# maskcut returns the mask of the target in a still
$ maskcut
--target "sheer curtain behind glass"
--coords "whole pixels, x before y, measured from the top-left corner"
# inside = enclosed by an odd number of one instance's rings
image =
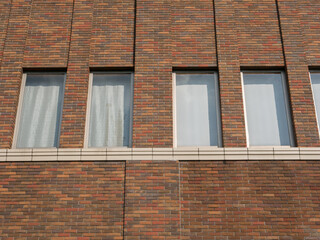
[[[317,117],[318,123],[318,129],[320,129],[320,122],[319,124],[320,118],[320,73],[311,73],[311,78],[313,93],[314,98],[314,102],[316,110]]]
[[[289,128],[285,98],[281,74],[274,73],[266,74],[256,74],[244,73],[243,76],[244,83],[245,99],[247,120],[247,124],[249,135],[249,144],[252,146],[265,146],[290,145],[290,139]]]
[[[176,74],[176,117],[177,139],[177,146],[218,146],[218,135],[217,112],[217,100],[216,92],[217,92],[214,75],[212,74]]]
[[[129,146],[130,116],[131,92],[131,74],[94,74],[93,78],[91,104],[90,116],[89,137],[89,147],[102,147],[109,146],[107,147]]]
[[[47,74],[43,75],[33,74],[35,75],[29,74],[27,76],[24,92],[22,108],[20,118],[17,142],[16,146],[19,148],[52,147],[57,147],[58,145],[60,127],[61,111],[63,98],[64,80],[64,74]]]

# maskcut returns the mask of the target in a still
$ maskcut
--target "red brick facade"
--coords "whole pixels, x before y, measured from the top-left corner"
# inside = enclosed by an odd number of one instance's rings
[[[227,147],[242,147],[246,146],[240,74],[240,69],[252,68],[256,69],[275,68],[285,70],[288,80],[295,135],[297,146],[319,146],[319,140],[308,72],[308,67],[319,67],[319,20],[318,15],[319,3],[311,0],[297,1],[274,0],[252,1],[183,1],[81,1],[35,0],[31,1],[15,0],[6,0],[1,3],[0,53],[1,73],[1,110],[2,116],[0,126],[1,147],[7,148],[11,147],[22,72],[31,69],[61,68],[66,70],[67,76],[60,141],[60,147],[82,147],[84,135],[88,78],[91,69],[134,68],[135,77],[134,82],[133,133],[132,139],[133,147],[173,147],[172,108],[172,68],[200,68],[205,67],[218,70],[219,74],[220,87],[223,145]]]
[[[130,162],[82,162],[62,163],[58,162],[26,163],[0,163],[0,239],[158,239],[267,239],[318,240],[320,236],[319,228],[320,168],[319,161],[229,161],[225,163],[221,161],[182,162],[152,161],[134,161]]]
[[[247,152],[247,142],[241,78],[241,70],[281,70],[286,74],[295,147],[320,147],[319,134],[309,75],[309,69],[320,69],[320,2],[315,0],[139,0],[0,0],[0,239],[61,239],[78,240],[101,239],[187,239],[227,240],[236,239],[320,240],[320,155],[312,161],[301,161],[300,155],[286,160],[231,159],[235,161],[202,161],[199,156],[191,161],[180,160],[169,155],[166,161],[154,161],[153,151],[173,151],[174,144],[172,72],[183,70],[211,70],[218,71],[222,136],[221,155],[226,154],[227,148]],[[107,157],[90,161],[51,161],[44,157],[38,162],[20,159],[19,163],[2,156],[12,145],[23,72],[32,71],[65,70],[66,78],[59,148],[83,149],[84,145],[89,75],[91,71],[128,70],[134,72],[132,135],[132,149],[147,148],[150,153],[138,159],[127,160],[130,152],[124,157],[119,151],[118,160],[106,161]],[[98,156],[99,150],[91,156]]]

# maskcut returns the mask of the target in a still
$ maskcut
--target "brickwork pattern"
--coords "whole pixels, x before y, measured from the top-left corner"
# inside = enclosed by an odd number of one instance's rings
[[[319,226],[320,220],[320,210],[319,206],[320,194],[320,166],[318,162],[288,161],[275,161],[271,162],[259,161],[253,162],[229,161],[225,163],[217,162],[181,162],[181,190],[181,239],[208,239],[227,240],[249,239],[304,240],[316,240],[320,238]]]
[[[96,0],[94,3],[92,31],[90,46],[90,66],[101,67],[109,66],[110,67],[133,67],[134,40],[134,18],[135,6],[134,1],[130,0],[122,1],[124,0],[111,0],[107,1],[103,0]]]
[[[276,2],[273,0],[252,1],[248,0],[242,0],[240,1],[235,1],[235,17],[237,29],[239,49],[239,58],[242,66],[255,66],[259,67],[268,66],[275,66],[279,67],[284,65],[284,61],[282,49],[282,45],[278,20]]]
[[[2,60],[0,74],[0,103],[1,101],[0,110],[0,144],[1,148],[10,148],[12,143],[15,119],[19,95],[20,87],[22,76],[22,68],[21,68],[24,57],[24,51],[28,30],[30,10],[31,10],[31,2],[26,0],[12,0],[10,14],[4,46],[2,56]]]
[[[183,162],[167,161],[130,161],[126,162],[38,162],[0,163],[0,237],[7,240],[15,238],[24,239],[151,239],[263,239],[292,240],[318,240],[320,236],[319,228],[320,218],[319,202],[320,198],[320,166],[317,161],[187,161]]]
[[[87,100],[89,73],[90,73],[89,67],[90,45],[92,26],[92,17],[93,5],[92,1],[84,0],[75,0],[74,5],[71,39],[67,75],[65,90],[64,102],[61,127],[60,147],[83,147],[84,137],[85,121]]]
[[[17,239],[74,239],[83,240],[122,239],[123,227],[124,167],[124,162],[105,162],[61,163],[44,162],[40,163],[0,163],[0,238],[4,240]]]
[[[216,55],[214,25],[213,1],[207,0],[190,0],[186,1],[180,0],[174,0],[172,3],[172,37],[173,41],[172,56],[173,66],[178,67],[190,67],[194,66],[199,67],[208,67],[217,66]]]
[[[2,58],[5,41],[6,36],[9,17],[11,6],[11,0],[5,0],[0,2],[0,10],[1,8],[0,15],[0,68],[1,66]]]
[[[286,72],[295,138],[298,147],[320,146],[319,136],[307,67],[320,68],[319,0],[198,0],[65,0],[0,0],[0,148],[11,148],[20,88],[23,71],[29,68],[50,69],[58,67],[66,69],[66,83],[61,127],[60,148],[83,148],[89,73],[94,68],[103,70],[127,67],[134,69],[133,132],[133,147],[173,147],[172,69],[181,67],[197,69],[216,69],[219,74],[223,147],[246,147],[246,140],[240,68],[267,69],[282,69]],[[151,161],[101,162],[13,162],[0,164],[0,238],[5,240],[18,239],[146,239],[202,239],[229,240],[236,239],[319,240],[320,208],[320,178],[318,161],[226,161],[197,162]]]
[[[308,64],[311,66],[320,66],[320,25],[319,16],[320,6],[320,2],[316,0],[305,0],[303,1],[298,1],[299,7],[300,18],[301,28],[303,33],[304,39],[305,49],[307,57]]]
[[[73,4],[72,0],[63,1],[51,0],[44,1],[42,0],[32,0],[32,7],[30,15],[30,20],[24,55],[23,67],[34,67],[32,68],[41,67],[61,67],[66,68],[67,66],[69,47]]]
[[[171,1],[167,0],[141,0],[137,2],[135,52],[135,70],[134,89],[133,138],[132,136],[133,147],[172,147],[173,142],[172,93],[172,54],[171,49],[172,45],[171,34]]]
[[[179,179],[178,162],[162,161],[129,161],[126,167],[126,185],[125,208],[125,226],[124,239],[129,240],[134,240],[139,239],[143,240],[152,239],[179,239],[179,224],[180,220],[179,209]]]
[[[299,16],[298,4],[298,0],[278,0],[278,4],[281,29],[282,29],[283,46],[284,50],[287,74],[293,119],[293,123],[296,135],[297,146],[301,147],[314,146],[319,146],[319,134],[315,115],[315,111],[309,75],[309,71],[307,63],[307,59],[305,49],[305,42],[303,36],[303,32],[301,28],[301,20]]]
[[[1,101],[0,110],[0,148],[11,148],[21,80],[24,68],[50,69],[55,67],[67,68],[66,86],[60,142],[60,147],[82,147],[85,127],[86,104],[90,69],[134,68],[135,75],[134,84],[133,133],[133,147],[173,147],[172,68],[185,67],[218,69],[219,74],[223,144],[227,147],[244,147],[246,142],[240,73],[240,69],[248,67],[256,69],[277,67],[286,71],[293,118],[294,129],[297,146],[320,146],[311,89],[308,73],[308,67],[319,67],[319,20],[318,16],[319,2],[314,0],[292,0],[234,1],[208,0],[196,1],[164,0],[160,1],[128,0],[77,0],[71,1],[51,0],[47,1],[37,0],[5,0],[1,3],[0,22],[0,57],[1,61],[0,80]]]
[[[234,18],[235,14],[234,1],[218,0],[214,1],[216,32],[217,46],[218,66],[219,74],[220,94],[221,108],[222,128],[223,146],[228,147],[242,147],[246,146],[245,124],[244,119],[242,88],[241,84],[240,71],[239,49],[236,28],[235,30],[236,23]]]

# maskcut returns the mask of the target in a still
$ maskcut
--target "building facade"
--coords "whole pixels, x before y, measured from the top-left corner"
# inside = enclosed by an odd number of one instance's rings
[[[229,240],[233,239],[320,240],[320,142],[319,138],[320,104],[320,2],[316,0],[66,0],[1,0],[0,6],[0,239],[67,239],[74,240],[101,239],[192,239]]]

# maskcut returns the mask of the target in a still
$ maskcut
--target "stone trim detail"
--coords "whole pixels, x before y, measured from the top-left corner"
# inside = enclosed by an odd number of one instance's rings
[[[138,160],[171,161],[249,161],[263,160],[267,161],[278,160],[320,160],[320,148],[306,148],[302,147],[298,148],[276,147],[261,147],[239,148],[227,148],[205,147],[183,147],[179,148],[90,148],[86,149],[74,148],[71,149],[63,148],[11,149],[0,149],[0,162],[31,161],[117,161],[134,161]]]

